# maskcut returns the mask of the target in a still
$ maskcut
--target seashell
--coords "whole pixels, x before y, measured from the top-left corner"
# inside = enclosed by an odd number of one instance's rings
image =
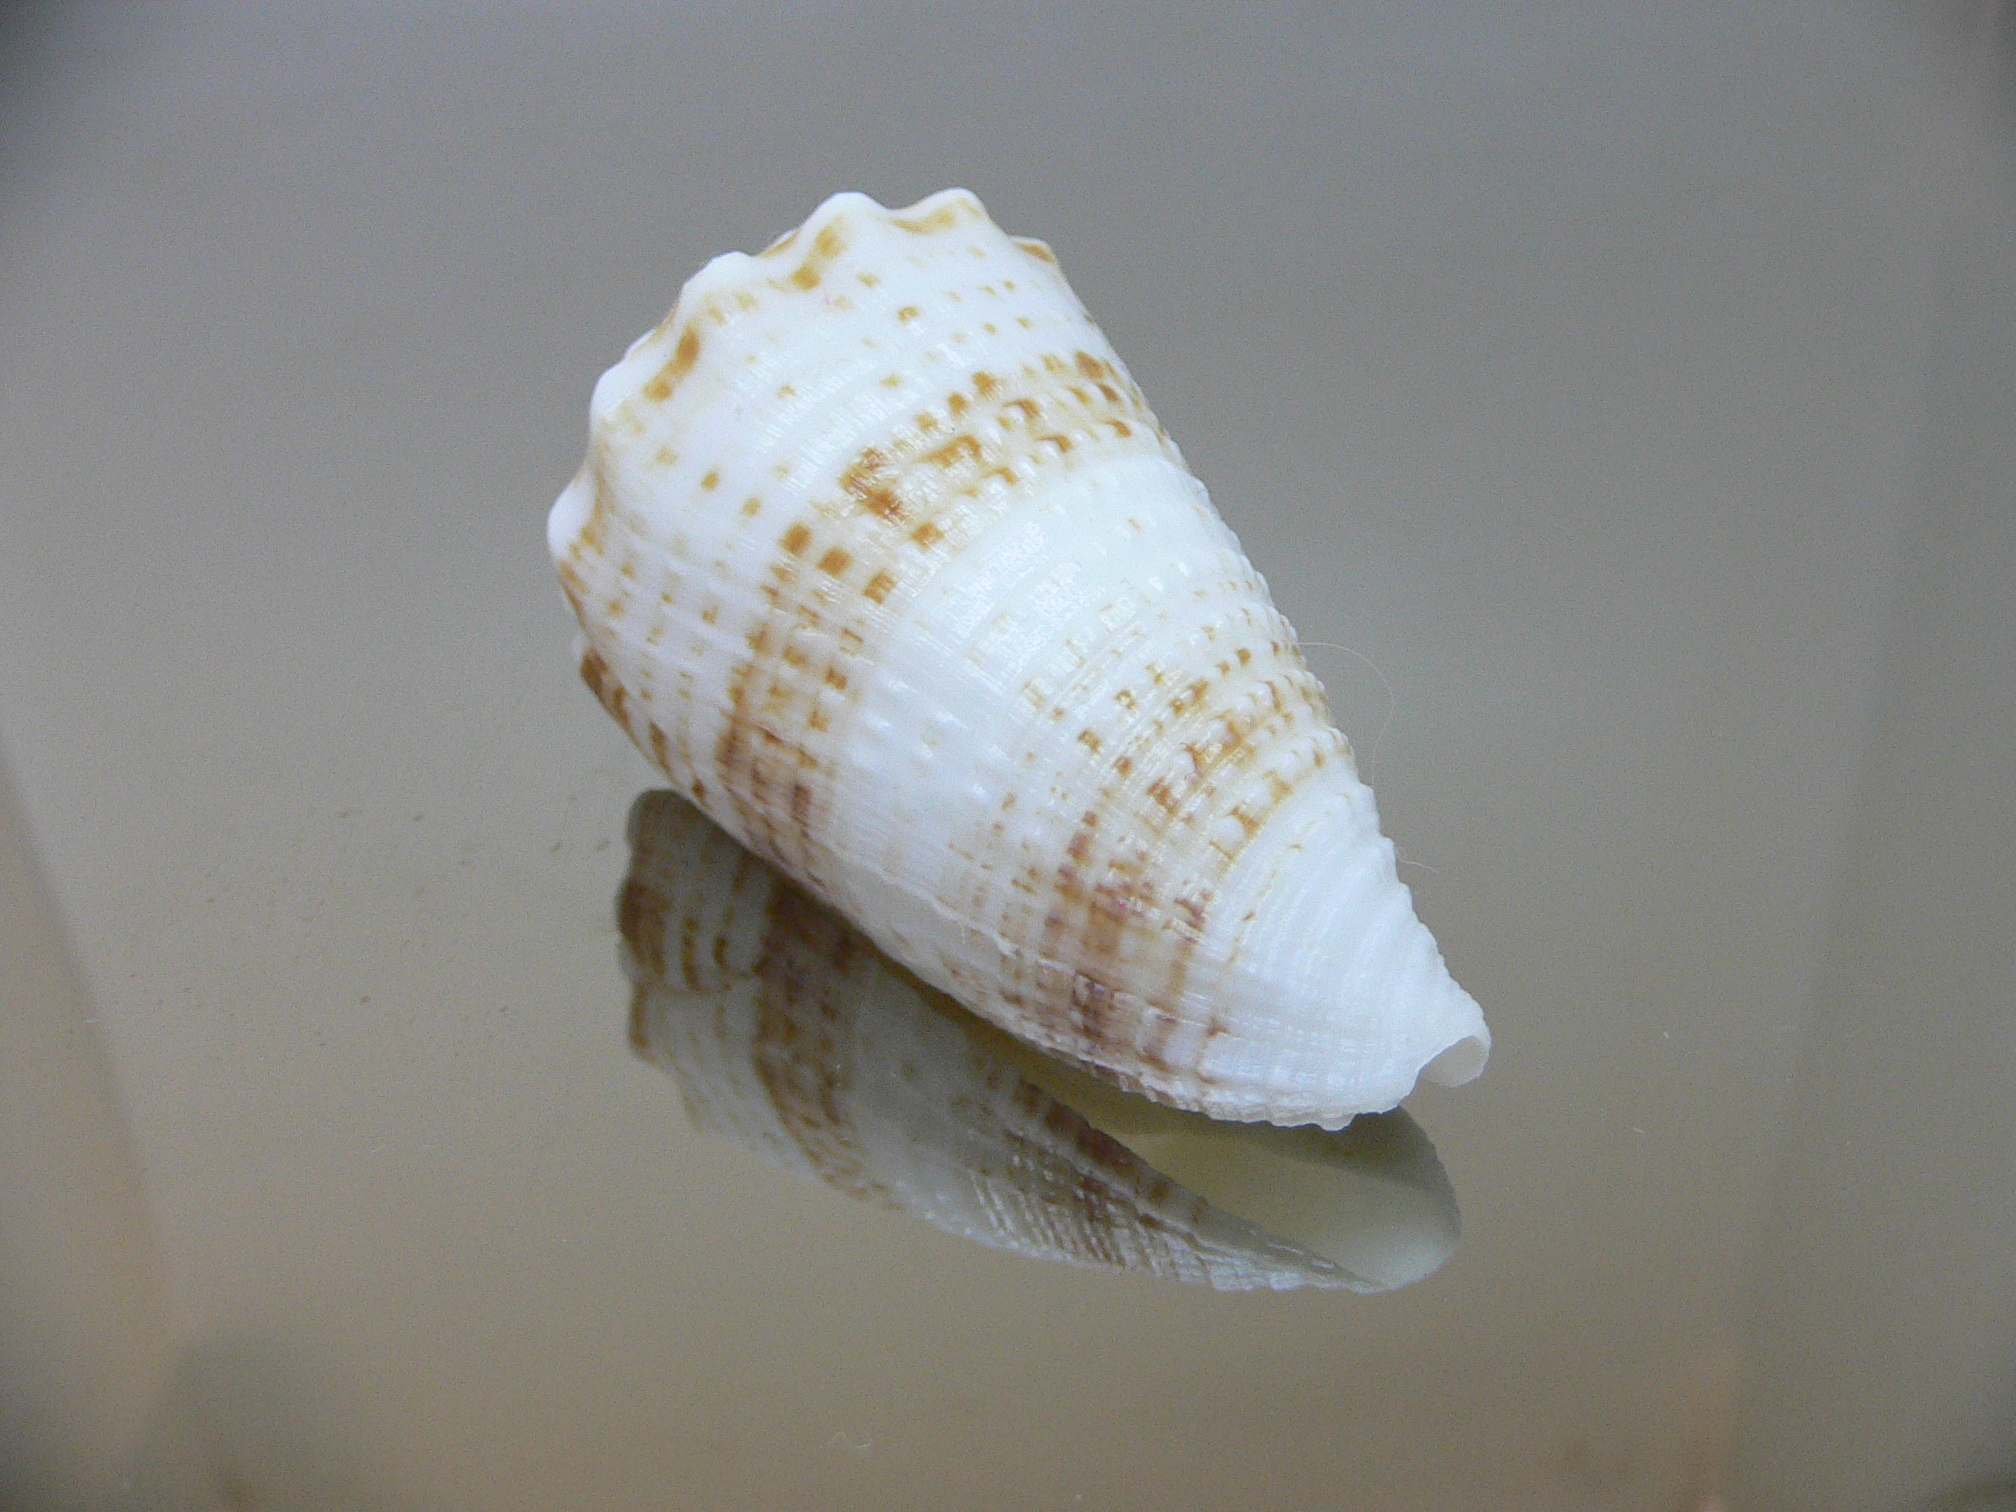
[[[581,672],[647,757],[730,834],[838,909],[917,975],[1017,1035],[1155,1099],[1222,1118],[1338,1126],[1358,1112],[1393,1108],[1422,1078],[1454,1086],[1483,1069],[1489,1031],[1416,915],[1347,744],[1265,587],[1042,243],[1007,237],[970,194],[953,189],[897,213],[842,193],[762,254],[717,257],[594,389],[588,459],[549,514],[549,546],[582,629]]]
[[[1023,1049],[890,961],[862,934],[741,847],[674,793],[641,794],[628,823],[633,858],[617,903],[624,967],[633,985],[631,1037],[638,1054],[674,1076],[694,1124],[782,1169],[980,1244],[1037,1258],[1240,1291],[1305,1287],[1385,1291],[1433,1273],[1453,1251],[1459,1231],[1454,1199],[1431,1144],[1403,1113],[1366,1117],[1340,1133],[1211,1122],[1131,1098]],[[1171,1175],[1194,1171],[1208,1193]]]

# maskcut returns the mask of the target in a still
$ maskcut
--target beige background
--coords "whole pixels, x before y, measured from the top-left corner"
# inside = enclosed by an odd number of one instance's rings
[[[7,1506],[1674,1509],[2004,1507],[2016,1474],[2016,256],[2007,18],[1981,6],[967,7],[963,6],[85,7],[12,22],[0,135],[0,733],[14,788],[0,805],[0,1367]],[[581,453],[589,384],[709,254],[764,244],[841,186],[902,204],[957,182],[1011,231],[1046,237],[1307,640],[1372,778],[1425,915],[1498,1036],[1484,1080],[1410,1103],[1454,1181],[1466,1237],[1439,1275],[1391,1296],[1218,1296],[998,1255],[786,1178],[686,1129],[672,1087],[627,1052],[610,909],[628,801],[651,777],[573,678],[540,523]]]

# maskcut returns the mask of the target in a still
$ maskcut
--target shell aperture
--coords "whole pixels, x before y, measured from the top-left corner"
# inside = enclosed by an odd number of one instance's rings
[[[718,257],[688,283],[671,313],[596,384],[587,461],[549,514],[548,541],[581,629],[582,674],[645,755],[727,832],[838,910],[918,976],[1003,1028],[1132,1091],[1216,1117],[1338,1127],[1356,1113],[1393,1108],[1422,1078],[1455,1085],[1482,1070],[1490,1035],[1416,915],[1349,749],[1266,588],[1042,244],[1005,236],[971,195],[952,189],[901,212],[843,193],[762,254]]]

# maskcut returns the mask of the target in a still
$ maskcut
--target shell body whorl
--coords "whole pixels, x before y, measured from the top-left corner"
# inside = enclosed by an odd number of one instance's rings
[[[1223,1117],[1328,1124],[1397,1104],[1422,1076],[1457,1083],[1481,1070],[1489,1034],[1416,916],[1351,755],[1267,590],[1042,244],[1007,238],[963,190],[897,212],[842,194],[762,254],[717,257],[595,388],[588,459],[549,516],[549,544],[583,632],[583,676],[645,754],[728,832],[835,906],[919,975],[1009,1030],[1158,1099]]]

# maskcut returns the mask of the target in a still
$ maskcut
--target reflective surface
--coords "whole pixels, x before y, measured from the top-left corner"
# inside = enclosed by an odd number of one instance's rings
[[[1451,1189],[1431,1145],[1404,1111],[1361,1118],[1343,1131],[1218,1123],[1114,1091],[985,1024],[878,952],[866,936],[740,847],[672,791],[641,795],[628,822],[633,859],[617,907],[632,994],[631,1044],[678,1081],[691,1122],[787,1171],[982,1244],[1044,1260],[1133,1272],[1228,1291],[1341,1287],[1369,1294],[1416,1281],[1438,1269],[1455,1245],[1459,1224]],[[1277,1231],[1250,1220],[1264,1212]]]
[[[0,1302],[6,1492],[24,1507],[845,1507],[1885,1508],[2001,1505],[2016,1474],[2016,683],[2016,259],[2006,54],[1977,8],[1316,13],[1285,8],[1178,21],[1116,8],[973,12],[854,4],[761,12],[85,10],[15,27],[0,149],[0,733],[7,759]],[[1305,639],[1407,862],[1402,874],[1497,1039],[1483,1080],[1408,1104],[1462,1208],[1461,1242],[1402,1288],[1221,1292],[1120,1269],[1043,1262],[787,1174],[688,1121],[680,1083],[632,1053],[616,914],[629,806],[652,777],[574,678],[540,520],[580,457],[589,383],[713,252],[760,247],[843,184],[901,204],[961,181],[1011,230],[1046,238]],[[1305,1201],[1245,1212],[1205,1162],[1077,1109],[1201,1203],[1309,1249]]]

